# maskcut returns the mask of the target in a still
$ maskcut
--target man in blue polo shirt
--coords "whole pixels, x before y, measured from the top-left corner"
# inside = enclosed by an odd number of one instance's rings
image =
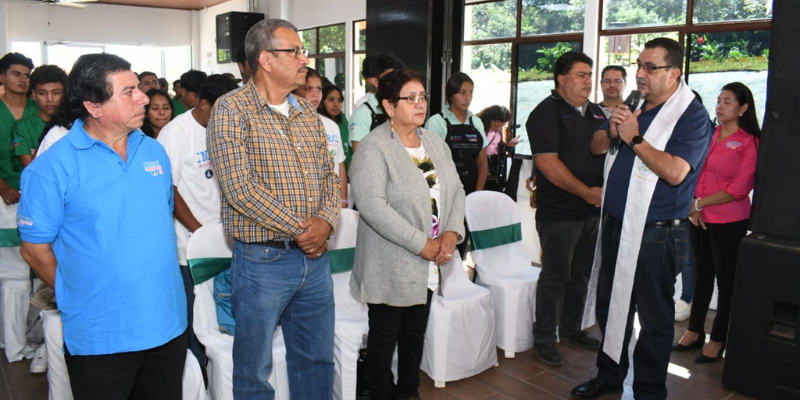
[[[634,370],[633,395],[638,400],[663,400],[667,398],[666,379],[674,331],[674,283],[680,267],[678,258],[685,254],[687,243],[686,219],[689,213],[696,182],[714,132],[706,111],[682,79],[683,49],[675,40],[658,38],[647,42],[637,62],[636,84],[644,100],[633,110],[622,104],[614,110],[609,121],[594,133],[591,148],[594,154],[607,153],[603,210],[604,216],[600,230],[600,251],[596,257],[592,280],[597,284],[596,317],[604,334],[602,348],[597,357],[598,377],[573,388],[572,395],[578,398],[593,399],[621,389],[629,367],[628,349],[635,311],[641,327],[633,356]]]
[[[22,196],[17,216],[23,256],[43,282],[54,287],[63,322],[65,358],[75,399],[177,399],[181,397],[182,374],[186,356],[186,301],[177,260],[176,241],[172,224],[173,192],[169,159],[160,144],[140,131],[148,98],[138,87],[139,82],[127,61],[111,54],[91,54],[79,57],[68,77],[66,107],[75,123],[65,139],[57,142],[23,171],[21,182]]]

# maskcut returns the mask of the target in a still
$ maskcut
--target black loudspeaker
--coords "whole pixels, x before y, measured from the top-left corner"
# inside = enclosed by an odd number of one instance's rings
[[[800,247],[797,242],[770,239],[757,235],[750,235],[741,241],[739,251],[727,345],[722,380],[723,385],[735,391],[758,399],[775,400],[800,400],[800,288]]]
[[[800,188],[796,178],[800,175],[800,165],[797,161],[797,150],[800,146],[800,75],[797,70],[800,65],[800,53],[797,49],[797,39],[800,35],[800,26],[797,22],[797,17],[800,13],[800,1],[792,0],[774,0],[770,45],[768,87],[768,94],[758,157],[753,205],[750,222],[750,229],[754,232],[778,237],[800,240]]]
[[[217,63],[229,63],[234,60],[236,48],[244,43],[246,35],[249,29],[258,22],[264,19],[264,14],[258,13],[230,12],[229,13],[221,14],[216,17],[216,23]]]

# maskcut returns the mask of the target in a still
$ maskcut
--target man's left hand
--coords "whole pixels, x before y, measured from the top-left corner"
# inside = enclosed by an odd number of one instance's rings
[[[309,258],[318,259],[327,248],[327,238],[332,228],[330,224],[321,218],[313,217],[299,223],[299,227],[305,230],[302,234],[298,235],[293,238],[300,248]]]
[[[458,239],[457,233],[450,231],[446,231],[439,236],[438,240],[440,243],[440,250],[436,257],[434,261],[436,265],[443,265],[449,263],[452,258],[455,251],[456,246]]]

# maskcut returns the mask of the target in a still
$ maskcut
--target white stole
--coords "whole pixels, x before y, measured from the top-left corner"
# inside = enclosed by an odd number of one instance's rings
[[[620,361],[635,274],[645,224],[652,197],[659,177],[646,166],[640,158],[636,157],[633,165],[623,219],[623,223],[611,295],[609,313],[605,331],[603,351],[616,362]],[[644,136],[649,144],[658,150],[663,151],[672,134],[678,120],[695,97],[690,89],[681,78],[678,90],[666,101],[648,128]],[[602,257],[602,222],[600,223],[592,272],[583,320],[583,328],[595,325],[595,313],[597,286]],[[603,199],[605,199],[608,176],[618,153],[606,155],[604,167]]]

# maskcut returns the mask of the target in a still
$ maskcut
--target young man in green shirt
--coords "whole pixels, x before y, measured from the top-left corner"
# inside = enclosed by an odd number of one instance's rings
[[[5,205],[17,204],[20,196],[19,183],[21,167],[18,162],[14,163],[11,135],[11,130],[15,121],[21,118],[36,114],[38,107],[34,101],[27,98],[31,70],[33,69],[33,61],[20,53],[8,53],[0,59],[0,82],[5,87],[5,92],[0,100],[0,195]]]
[[[37,114],[25,117],[15,122],[12,128],[12,145],[14,154],[24,169],[34,158],[46,125],[57,110],[61,102],[67,78],[66,72],[57,66],[51,65],[44,65],[36,68],[31,75],[30,82],[32,89],[32,96],[38,107]]]

